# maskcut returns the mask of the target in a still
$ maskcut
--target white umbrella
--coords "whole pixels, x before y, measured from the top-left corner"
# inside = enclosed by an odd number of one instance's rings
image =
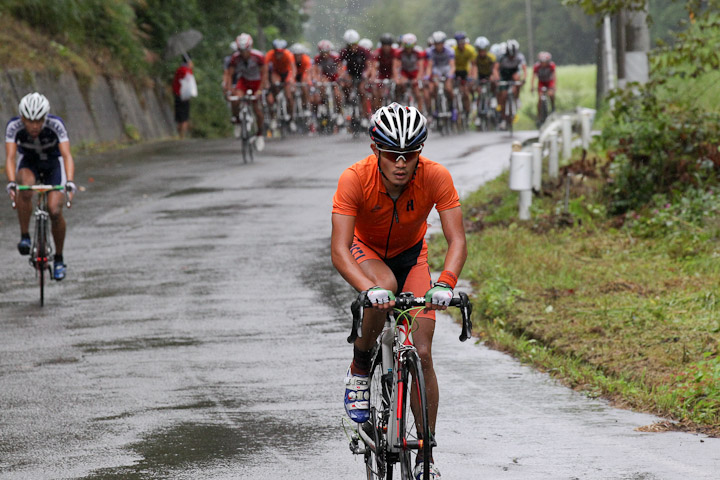
[[[167,46],[164,55],[166,59],[181,55],[185,56],[189,50],[193,48],[202,40],[203,36],[198,30],[191,29],[172,35],[167,41]]]

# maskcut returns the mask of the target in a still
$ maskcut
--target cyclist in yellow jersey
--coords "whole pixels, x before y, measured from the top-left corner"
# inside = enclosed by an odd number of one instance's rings
[[[479,83],[483,81],[489,81],[492,94],[496,96],[496,85],[498,78],[495,74],[495,65],[497,62],[497,58],[493,53],[489,51],[490,46],[490,42],[485,36],[479,36],[475,41],[475,48],[477,55],[473,64],[475,76]]]
[[[455,55],[455,77],[460,89],[464,109],[467,113],[470,108],[470,99],[469,95],[470,89],[468,78],[474,78],[470,74],[471,66],[477,55],[474,47],[467,42],[467,37],[466,33],[462,31],[458,31],[455,35],[457,45],[453,47]]]

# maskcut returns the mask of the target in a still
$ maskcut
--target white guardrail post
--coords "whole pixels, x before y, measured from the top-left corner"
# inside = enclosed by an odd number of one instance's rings
[[[559,173],[559,167],[558,144],[558,133],[554,131],[549,134],[549,151],[548,172],[548,176],[552,181],[557,180]]]
[[[532,200],[532,154],[528,152],[513,151],[510,164],[510,173],[509,186],[511,190],[519,192],[519,220],[530,220],[530,208]]]
[[[536,192],[540,192],[541,188],[542,176],[542,164],[543,144],[536,142],[532,144],[532,187]]]
[[[589,145],[591,137],[591,127],[592,119],[594,112],[589,109],[584,109],[580,112],[581,132],[582,148],[587,151],[589,149]]]
[[[572,152],[572,135],[572,119],[570,115],[562,115],[562,146],[563,160],[569,160],[571,156]]]

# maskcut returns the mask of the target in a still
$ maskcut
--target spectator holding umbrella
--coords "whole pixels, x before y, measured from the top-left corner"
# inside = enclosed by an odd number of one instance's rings
[[[175,120],[177,124],[178,133],[181,139],[185,137],[189,128],[190,98],[197,96],[197,87],[193,72],[193,63],[188,54],[184,54],[182,63],[175,73],[173,84],[173,89],[175,100]]]

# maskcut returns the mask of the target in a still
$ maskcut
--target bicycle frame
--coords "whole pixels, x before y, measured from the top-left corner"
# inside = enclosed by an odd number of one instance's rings
[[[40,306],[44,306],[44,298],[45,270],[51,270],[50,263],[52,259],[52,252],[51,236],[49,231],[50,219],[47,196],[48,192],[55,191],[65,191],[64,185],[18,185],[15,191],[34,191],[38,193],[37,201],[33,215],[35,220],[34,229],[34,234],[29,261],[30,266],[35,270],[38,278],[40,293]],[[65,193],[66,201],[66,205],[69,209],[71,205],[68,199],[66,190]],[[16,208],[16,203],[14,200],[11,205]]]
[[[384,328],[378,338],[376,348],[381,358],[379,371],[375,357],[370,375],[371,419],[351,437],[350,450],[356,454],[364,454],[369,478],[383,478],[386,473],[391,476],[394,463],[400,462],[402,478],[409,478],[408,473],[413,468],[411,452],[423,450],[425,461],[429,461],[430,450],[435,444],[428,427],[428,413],[422,369],[412,337],[412,322],[409,322],[408,312],[416,307],[421,308],[425,306],[425,299],[421,297],[415,298],[412,293],[404,292],[397,296],[395,309],[399,314],[391,313],[387,315]],[[351,343],[361,336],[363,309],[373,306],[367,301],[367,292],[361,292],[357,300],[352,304],[353,327],[347,341]],[[459,297],[451,300],[450,306],[460,307],[463,319],[460,340],[465,341],[471,334],[471,317],[472,307],[466,294],[460,292]],[[413,394],[417,395],[418,411],[409,412],[407,400]],[[378,388],[382,399],[380,409],[375,409],[373,399],[379,401],[377,397]],[[410,430],[404,431],[409,422],[414,424],[415,438]],[[412,384],[403,385],[412,375]]]

